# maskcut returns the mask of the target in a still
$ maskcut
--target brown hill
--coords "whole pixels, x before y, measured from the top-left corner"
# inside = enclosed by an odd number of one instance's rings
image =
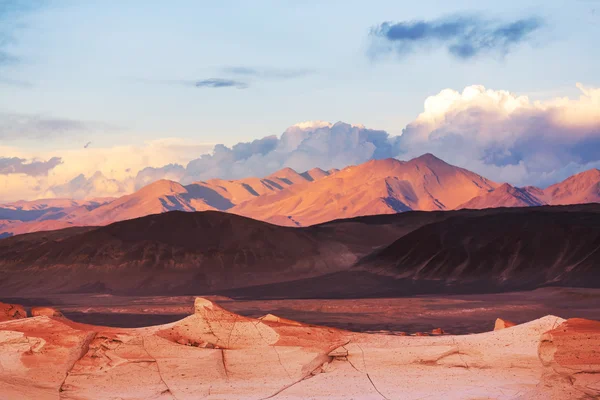
[[[101,292],[134,295],[172,295],[210,293],[250,297],[345,297],[390,296],[437,292],[481,292],[533,288],[549,285],[600,287],[600,205],[577,205],[406,213],[362,217],[336,221],[306,228],[292,228],[277,226],[231,214],[216,212],[171,212],[115,223],[105,227],[84,227],[22,235],[0,240],[0,292],[5,296],[23,296],[34,293]]]
[[[320,275],[347,268],[378,245],[390,243],[404,228],[389,228],[376,233],[377,225],[372,226],[372,235],[365,240],[358,239],[360,227],[354,225],[345,231],[336,224],[324,227],[297,229],[277,226],[231,214],[211,211],[186,213],[175,211],[119,222],[103,227],[84,227],[14,236],[0,241],[0,291],[5,295],[9,293],[25,294],[41,291],[45,293],[94,291],[133,294],[171,293],[175,294],[198,293],[236,287],[276,282]],[[335,234],[353,238],[345,243],[335,238]]]
[[[600,287],[600,205],[590,205],[580,208],[575,206],[523,208],[507,209],[503,212],[484,214],[465,213],[437,222],[423,226],[402,237],[388,247],[369,256],[361,262],[361,269],[391,277],[398,281],[399,286],[414,284],[460,290],[501,290],[539,287],[545,285]]]

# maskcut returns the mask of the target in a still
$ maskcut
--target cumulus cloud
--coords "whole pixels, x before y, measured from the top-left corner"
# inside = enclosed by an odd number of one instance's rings
[[[108,178],[98,171],[88,178],[85,175],[81,174],[69,181],[61,185],[55,185],[45,190],[45,193],[40,197],[53,198],[61,198],[86,199],[94,197],[115,197],[130,193],[132,191],[131,180],[120,181],[115,179]]]
[[[316,166],[326,169],[343,167],[352,164],[364,162],[370,159],[391,157],[397,154],[394,143],[386,132],[368,129],[362,126],[355,126],[340,122],[333,124],[320,121],[297,124],[287,129],[280,137],[270,136],[252,142],[236,144],[230,148],[223,145],[216,145],[212,154],[208,154],[190,162],[187,166],[185,175],[182,180],[185,183],[217,177],[231,179],[253,176],[264,176],[286,166],[301,171],[307,170]]]
[[[519,96],[506,91],[486,89],[482,86],[470,86],[459,92],[448,89],[426,99],[423,112],[404,129],[399,141],[402,157],[407,158],[430,152],[447,161],[475,171],[491,179],[521,185],[535,184],[544,186],[565,178],[570,175],[600,165],[600,89],[588,88],[578,83],[581,95],[578,99],[558,98],[542,102],[533,102],[526,96]]]
[[[581,94],[578,99],[558,98],[540,102],[502,90],[493,90],[477,85],[466,87],[462,92],[446,89],[426,99],[423,112],[412,122],[405,127],[401,136],[390,136],[385,132],[339,122],[335,124],[319,121],[300,123],[287,129],[280,137],[273,136],[229,147],[217,144],[213,152],[190,162],[182,179],[184,183],[216,177],[235,179],[250,176],[264,176],[286,166],[302,171],[318,166],[322,168],[338,168],[374,159],[389,157],[408,159],[430,152],[452,164],[472,170],[493,180],[520,185],[549,185],[580,171],[600,167],[600,90],[578,84]]]
[[[62,163],[61,157],[53,157],[46,161],[42,161],[34,160],[29,162],[25,159],[17,157],[0,157],[0,175],[21,174],[32,176],[36,176],[47,175],[49,171]]]
[[[78,199],[92,197],[116,196],[132,192],[144,181],[151,179],[177,179],[177,167],[169,167],[169,164],[185,165],[190,161],[213,149],[214,144],[196,142],[178,138],[164,138],[133,145],[119,145],[110,147],[90,146],[86,148],[80,147],[62,150],[55,150],[63,161],[44,175],[32,176],[21,174],[0,175],[0,202],[49,197],[74,197]],[[22,148],[7,146],[0,141],[0,154],[7,154],[20,159],[33,160],[50,160],[54,155],[43,150],[36,151]],[[106,180],[96,175],[98,171]]]
[[[79,148],[59,153],[63,162],[37,176],[16,173],[0,174],[0,192],[5,200],[53,196],[83,198],[102,196],[116,196],[131,192],[158,179],[169,179],[187,183],[214,178],[235,179],[252,176],[262,177],[284,167],[290,167],[300,172],[316,167],[325,169],[340,168],[374,159],[393,157],[406,160],[429,152],[451,163],[471,170],[496,181],[520,185],[545,186],[587,169],[600,167],[600,90],[579,84],[580,94],[578,98],[556,98],[545,101],[532,101],[528,97],[501,90],[495,90],[476,85],[467,87],[460,91],[445,89],[425,100],[423,112],[405,127],[401,136],[390,136],[386,132],[340,122],[308,121],[291,126],[279,136],[271,136],[230,146],[192,143],[179,139],[166,139],[151,141],[139,146],[118,146],[107,148]],[[25,154],[14,149],[0,146],[0,154],[14,154],[0,162],[0,171],[26,170],[19,164],[34,164],[25,160],[43,163],[28,167],[30,172],[43,170],[57,161],[47,154]]]
[[[185,169],[182,165],[176,164],[169,164],[159,168],[153,167],[147,167],[138,172],[135,178],[134,183],[135,190],[138,190],[144,186],[161,179],[166,179],[174,181],[178,181],[182,179],[185,174]]]
[[[447,17],[429,21],[422,20],[398,22],[385,22],[371,29],[370,36],[373,41],[372,54],[396,52],[399,56],[405,56],[414,52],[440,48],[444,48],[452,55],[460,59],[470,59],[483,54],[490,54],[505,55],[515,46],[532,38],[533,33],[541,28],[543,24],[541,18],[531,17],[508,22],[502,22],[484,19],[478,16],[463,16]]]
[[[213,78],[202,80],[195,82],[195,86],[199,88],[225,88],[234,87],[238,89],[244,89],[248,87],[248,84],[244,82],[237,80],[229,79]]]

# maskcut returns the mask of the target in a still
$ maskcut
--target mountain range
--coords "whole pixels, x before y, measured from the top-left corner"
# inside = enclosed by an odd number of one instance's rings
[[[593,169],[574,175],[563,181],[543,189],[531,186],[520,188],[507,184],[496,183],[468,170],[451,165],[430,154],[426,154],[408,161],[389,159],[375,160],[342,169],[325,171],[318,168],[299,173],[290,168],[285,168],[263,178],[247,178],[236,180],[213,179],[185,185],[169,180],[156,181],[131,194],[116,198],[107,198],[78,201],[67,199],[54,199],[16,202],[0,206],[0,238],[23,233],[57,229],[75,226],[97,226],[148,215],[178,210],[187,212],[212,210],[224,211],[283,226],[308,226],[342,218],[350,218],[364,215],[389,214],[414,210],[432,211],[462,209],[479,209],[501,207],[521,207],[600,202],[600,170]]]

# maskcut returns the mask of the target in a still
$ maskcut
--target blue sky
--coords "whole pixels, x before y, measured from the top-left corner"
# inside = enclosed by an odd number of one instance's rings
[[[590,87],[600,87],[600,50],[600,2],[591,0],[547,1],[354,1],[115,1],[0,1],[0,144],[18,150],[20,158],[62,156],[61,151],[78,149],[91,142],[91,147],[134,145],[147,141],[174,137],[195,145],[223,143],[229,146],[269,135],[280,135],[289,125],[308,120],[343,121],[398,135],[423,111],[425,99],[447,88],[459,91],[472,84],[529,96],[531,100],[546,100],[562,96],[579,97],[576,81]],[[405,27],[418,20],[429,25],[467,19],[470,35],[474,25],[485,42],[489,39],[488,26],[501,28],[516,21],[534,19],[540,23],[529,36],[505,48],[500,45],[469,58],[456,57],[449,50],[458,36],[421,40],[407,51],[399,50],[399,41],[387,41],[383,52],[373,32],[387,22]],[[36,135],[18,131],[14,126],[14,120],[35,120]]]

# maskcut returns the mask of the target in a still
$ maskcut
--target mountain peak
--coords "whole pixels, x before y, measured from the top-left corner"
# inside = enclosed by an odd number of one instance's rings
[[[600,170],[596,168],[594,168],[578,173],[574,175],[567,179],[575,180],[578,179],[600,179]]]
[[[147,195],[157,195],[177,193],[185,193],[186,189],[179,183],[170,180],[164,179],[160,179],[141,188],[137,193]]]
[[[577,204],[597,202],[600,201],[600,170],[594,168],[582,172],[572,176],[559,183],[550,186],[543,191],[551,200],[551,204]]]
[[[434,155],[430,153],[425,153],[418,157],[411,159],[410,161],[414,162],[419,161],[426,163],[440,163],[447,164],[447,163]]]
[[[392,168],[398,165],[404,164],[404,162],[399,160],[395,158],[386,158],[382,159],[377,159],[371,160],[363,164],[358,165],[358,166],[362,166],[362,165],[370,167],[387,168]]]
[[[507,192],[515,189],[515,187],[508,183],[503,183],[498,187],[494,190],[503,191],[507,191]]]
[[[316,167],[311,169],[300,174],[302,176],[309,181],[314,181],[329,175],[332,173],[330,172],[324,171],[323,169]]]

